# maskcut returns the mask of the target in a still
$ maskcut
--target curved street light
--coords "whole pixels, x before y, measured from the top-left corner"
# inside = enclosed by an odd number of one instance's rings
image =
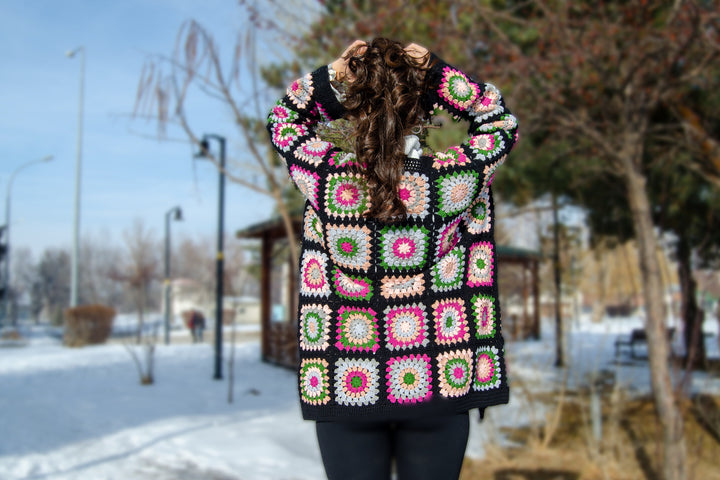
[[[77,150],[75,176],[74,220],[73,225],[73,243],[71,267],[71,283],[70,306],[73,307],[77,306],[78,300],[78,261],[79,257],[80,207],[81,176],[82,154],[83,116],[84,90],[85,48],[81,46],[65,53],[68,58],[73,58],[80,53],[80,73],[79,96],[77,140]]]
[[[210,139],[216,140],[219,145],[219,177],[218,200],[218,225],[217,242],[216,265],[216,310],[215,333],[215,357],[214,374],[213,378],[218,380],[222,379],[222,375],[223,307],[224,254],[223,240],[224,232],[224,196],[225,174],[225,149],[226,139],[220,135],[212,134],[205,134],[200,143],[200,151],[194,155],[197,158],[211,158],[209,146]]]
[[[10,289],[10,231],[11,203],[11,191],[14,179],[19,172],[32,165],[51,161],[54,158],[51,154],[42,158],[30,161],[16,168],[10,176],[8,182],[6,193],[5,231],[6,238],[5,245],[5,259],[3,281],[4,287],[3,303],[5,319],[8,319],[10,315],[10,301],[9,303]]]

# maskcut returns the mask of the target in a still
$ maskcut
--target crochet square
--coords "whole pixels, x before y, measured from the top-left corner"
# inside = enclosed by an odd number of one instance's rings
[[[503,136],[502,138],[503,133],[498,131],[498,132],[478,134],[470,138],[469,144],[470,148],[474,154],[475,158],[482,160],[488,160],[497,156],[505,147]]]
[[[498,350],[495,346],[479,347],[476,353],[476,362],[475,373],[473,383],[473,390],[478,391],[483,391],[498,388],[501,383],[501,364]]]
[[[476,117],[476,121],[480,122],[491,117],[502,113],[505,109],[501,103],[502,98],[498,89],[493,84],[485,84],[482,96],[475,101],[469,110],[469,113]]]
[[[491,212],[489,194],[485,191],[483,191],[468,211],[466,218],[466,222],[468,231],[473,234],[488,233],[491,228]]]
[[[426,354],[421,355],[417,354],[391,358],[387,363],[386,374],[386,379],[388,399],[393,403],[405,404],[422,402],[428,400],[432,397],[432,377],[430,359]]]
[[[375,316],[375,312],[370,308],[350,307],[342,306],[338,313],[336,345],[337,348],[344,351],[354,351],[375,352],[379,347],[379,340],[377,320]]]
[[[479,89],[478,85],[470,81],[466,75],[462,72],[447,66],[443,70],[443,77],[438,90],[438,94],[448,103],[460,110],[466,110],[474,103],[478,96]]]
[[[335,365],[335,399],[339,405],[355,406],[370,405],[374,404],[378,401],[379,393],[379,362],[373,359],[356,359],[340,358]]]
[[[328,247],[331,256],[334,262],[339,265],[350,269],[367,270],[370,268],[371,250],[371,232],[367,227],[339,225],[328,225],[327,230],[327,237]]]
[[[373,291],[372,281],[367,277],[345,274],[339,268],[335,267],[333,271],[333,283],[336,295],[349,300],[368,300],[372,297]]]
[[[329,345],[329,328],[331,321],[331,308],[326,305],[312,304],[310,305],[304,305],[301,309],[299,318],[300,322],[300,347],[304,350],[325,350]]]
[[[311,100],[314,89],[312,78],[312,74],[309,73],[304,76],[294,81],[287,89],[287,94],[294,105],[301,109],[307,108],[309,103]]]
[[[337,152],[332,153],[328,162],[332,166],[338,169],[350,166],[361,166],[356,157],[354,153],[348,153],[340,151],[335,151]]]
[[[470,206],[478,191],[479,177],[478,172],[472,170],[463,172],[455,172],[440,177],[436,180],[436,184],[438,192],[438,214],[444,217],[457,215]]]
[[[384,310],[385,318],[386,347],[391,350],[398,350],[415,347],[426,346],[429,341],[427,335],[427,319],[424,305],[415,303],[393,307],[388,307]]]
[[[464,300],[460,298],[449,298],[451,299],[437,300],[432,304],[436,338],[436,343],[442,345],[449,345],[468,341],[470,335],[465,310]]]
[[[479,242],[472,245],[470,249],[468,264],[468,273],[467,284],[472,287],[483,286],[491,286],[493,283],[493,270],[494,266],[493,245],[489,242]]]
[[[459,241],[461,237],[459,226],[463,218],[459,217],[447,224],[442,226],[437,236],[437,245],[435,251],[435,257],[440,258],[442,257],[452,250]]]
[[[494,337],[496,333],[496,326],[495,299],[489,295],[477,294],[471,299],[473,314],[474,314],[476,330],[475,336],[480,339]]]
[[[318,166],[322,162],[325,155],[332,147],[331,143],[322,140],[316,137],[304,141],[294,152],[295,157],[308,163],[314,166]]]
[[[327,404],[330,400],[330,390],[329,385],[328,362],[320,358],[311,358],[302,360],[299,371],[300,393],[303,402],[314,405],[322,405]]]
[[[303,233],[306,240],[318,243],[323,246],[324,246],[322,227],[320,220],[315,210],[309,207],[305,210],[303,224]]]
[[[327,255],[319,251],[305,250],[303,254],[300,271],[300,294],[308,296],[325,297],[329,296],[330,292],[330,287],[327,274]]]
[[[439,376],[440,394],[445,397],[459,397],[467,394],[473,382],[473,377],[472,373],[473,361],[472,351],[469,348],[464,350],[445,352],[438,355],[437,359]]]
[[[425,290],[425,284],[424,275],[421,273],[416,275],[400,276],[386,276],[381,279],[381,295],[387,299],[396,299],[418,295],[421,295]]]
[[[413,226],[401,227],[385,226],[380,233],[381,243],[380,248],[381,264],[387,269],[410,269],[423,267],[425,263],[428,249],[428,230],[421,226]]]
[[[436,152],[433,157],[433,168],[439,169],[465,165],[471,161],[465,154],[462,148],[458,146],[451,146],[443,152]]]
[[[429,179],[424,175],[416,172],[414,173],[405,173],[398,184],[397,192],[400,199],[406,207],[408,216],[415,218],[423,218],[429,213]]]
[[[487,192],[494,179],[495,172],[500,165],[502,165],[507,157],[507,154],[498,160],[490,164],[486,165],[483,171],[484,179],[482,191]]]
[[[273,107],[270,112],[268,116],[268,121],[271,123],[291,123],[298,119],[299,117],[298,113],[284,105],[280,99]]]
[[[300,124],[288,123],[275,123],[272,128],[272,141],[277,148],[287,153],[298,139],[308,134],[308,130],[306,126]]]
[[[318,207],[318,191],[320,178],[318,174],[305,169],[297,165],[291,165],[289,169],[292,180],[306,199],[317,209]]]
[[[349,174],[344,172],[340,174],[333,174],[328,177],[328,182],[326,190],[325,199],[326,210],[328,215],[341,218],[350,217],[358,217],[368,209],[370,204],[366,181],[362,175],[358,174]]]
[[[465,248],[462,246],[457,246],[437,261],[432,268],[432,273],[431,290],[438,292],[446,292],[461,287],[464,279],[465,267]]]

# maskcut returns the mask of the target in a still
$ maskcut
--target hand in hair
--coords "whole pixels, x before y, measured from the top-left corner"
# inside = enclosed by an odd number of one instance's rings
[[[429,52],[426,48],[414,43],[411,43],[404,48],[407,53],[417,61],[423,61],[422,66],[426,66],[428,62],[430,57]]]
[[[367,42],[360,40],[355,40],[343,53],[339,58],[332,62],[332,66],[336,73],[336,79],[339,81],[353,81],[352,74],[347,69],[348,61],[352,55],[361,55],[366,49]]]

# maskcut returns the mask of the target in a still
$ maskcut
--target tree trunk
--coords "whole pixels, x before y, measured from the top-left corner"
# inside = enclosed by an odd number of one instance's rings
[[[561,271],[560,266],[559,224],[557,198],[554,192],[552,196],[553,222],[553,265],[555,292],[555,312],[556,354],[555,367],[565,367],[564,356],[564,333],[562,315]]]
[[[696,291],[697,286],[692,274],[691,261],[691,253],[688,242],[683,237],[681,232],[676,249],[678,265],[678,275],[681,291],[681,316],[684,326],[684,342],[686,355],[685,362],[686,368],[691,369],[698,367],[702,368],[706,367],[706,354],[702,332],[702,321],[704,316],[697,304]]]
[[[646,179],[638,167],[642,154],[642,135],[636,130],[627,135],[624,151],[620,152],[619,157],[622,163],[622,174],[626,184],[639,252],[639,263],[643,286],[643,296],[646,313],[646,328],[648,340],[648,351],[652,391],[656,410],[662,431],[663,445],[663,454],[661,476],[662,480],[684,480],[686,447],[683,430],[683,419],[675,399],[672,385],[668,360],[669,348],[666,333],[665,313],[661,273],[657,253],[657,246],[651,214],[651,208],[646,189]]]

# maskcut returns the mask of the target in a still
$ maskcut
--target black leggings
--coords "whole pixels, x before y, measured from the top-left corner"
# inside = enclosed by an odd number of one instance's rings
[[[456,415],[425,418],[394,422],[316,422],[317,436],[325,470],[329,480],[390,480],[392,459],[395,459],[398,480],[457,480],[461,469],[469,433],[469,421],[467,412]]]

